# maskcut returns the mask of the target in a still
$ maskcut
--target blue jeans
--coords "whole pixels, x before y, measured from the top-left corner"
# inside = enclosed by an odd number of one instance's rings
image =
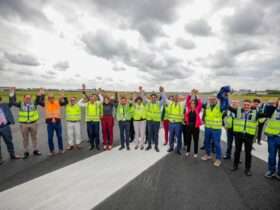
[[[54,143],[53,141],[54,131],[56,134],[58,142],[58,146],[59,150],[63,150],[63,146],[62,133],[62,129],[61,122],[58,122],[54,123],[47,123],[48,142],[48,144],[50,152],[53,152],[54,150]]]
[[[205,128],[205,147],[207,155],[210,155],[211,153],[211,140],[213,140],[215,146],[216,154],[216,158],[217,160],[221,160],[221,129],[218,130],[209,128]]]
[[[156,145],[154,146],[158,146],[158,142],[159,134],[158,136],[160,126],[160,122],[151,121],[147,121],[148,129],[148,144],[150,147],[153,142]]]
[[[173,150],[174,146],[175,137],[176,135],[177,142],[177,146],[176,151],[180,151],[181,150],[182,142],[181,138],[182,132],[182,128],[181,123],[170,123],[169,126],[169,140],[170,148],[172,148]]]
[[[14,145],[13,145],[11,129],[9,125],[1,128],[0,129],[0,140],[1,138],[2,137],[6,145],[8,151],[11,157],[15,155]],[[0,161],[1,159],[1,155],[0,156]],[[0,152],[1,153],[1,149]]]
[[[276,164],[277,152],[280,152],[280,137],[278,136],[268,136],[268,150],[269,154],[268,161],[268,167],[269,171],[274,172],[276,171]],[[278,160],[278,174],[280,174],[280,160]]]
[[[127,148],[128,146],[129,148],[129,142],[130,126],[130,121],[119,121],[120,137],[121,142],[121,146],[124,147],[126,143]]]
[[[101,123],[97,122],[87,122],[87,131],[89,139],[90,145],[93,146],[99,147],[100,141],[99,134],[100,136],[99,132],[100,128],[99,130],[100,125],[99,124]]]

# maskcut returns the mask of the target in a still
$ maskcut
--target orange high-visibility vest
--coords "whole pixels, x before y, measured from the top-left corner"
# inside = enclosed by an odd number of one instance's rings
[[[46,102],[45,105],[45,115],[46,119],[58,118],[59,119],[61,118],[60,107],[61,109],[59,102],[57,101],[52,102],[54,103]]]

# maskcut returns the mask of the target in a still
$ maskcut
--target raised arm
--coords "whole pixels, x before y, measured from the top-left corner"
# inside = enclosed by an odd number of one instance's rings
[[[10,107],[14,106],[19,108],[21,106],[21,102],[17,102],[16,93],[16,87],[11,87],[9,93],[9,105]]]

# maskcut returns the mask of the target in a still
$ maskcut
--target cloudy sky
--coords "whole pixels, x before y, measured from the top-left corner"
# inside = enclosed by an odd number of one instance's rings
[[[280,0],[274,0],[116,0],[39,0],[35,1],[19,0],[0,0],[0,86],[37,87],[78,88],[84,83],[91,88],[100,87],[105,89],[134,90],[140,85],[144,86],[146,90],[156,90],[160,84],[170,90],[187,91],[194,87],[205,91],[218,89],[222,85],[230,84],[234,89],[265,89],[280,88]]]

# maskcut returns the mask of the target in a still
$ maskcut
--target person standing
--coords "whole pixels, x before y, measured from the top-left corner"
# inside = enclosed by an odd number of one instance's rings
[[[100,150],[100,124],[103,112],[103,107],[102,103],[98,101],[98,96],[95,94],[94,94],[87,96],[88,100],[88,101],[84,103],[84,98],[79,101],[78,104],[83,107],[85,107],[85,118],[87,125],[87,131],[90,142],[90,150],[92,150],[96,147],[97,150]]]
[[[132,112],[131,104],[128,104],[127,98],[123,96],[124,97],[121,97],[120,101],[117,107],[117,120],[119,125],[120,133],[121,146],[119,149],[119,150],[123,150],[125,148],[125,144],[128,151],[129,149],[130,151],[129,143],[130,143],[129,139],[130,123]]]
[[[159,132],[161,117],[161,104],[159,100],[158,102],[157,95],[155,94],[151,94],[151,101],[146,104],[146,111],[148,130],[148,146],[146,149],[146,150],[150,150],[152,146],[151,146],[153,142],[155,145],[155,151],[158,152],[159,152],[158,144],[159,138]]]
[[[202,101],[197,96],[198,91],[196,90],[192,90],[192,94],[187,96],[186,103],[186,110],[184,119],[186,126],[187,139],[186,145],[187,143],[187,151],[185,155],[188,157],[190,153],[192,138],[194,142],[194,158],[197,158],[198,154],[198,145],[199,141],[200,127],[202,123],[200,116],[200,113],[202,109]]]
[[[230,111],[235,113],[236,114],[236,118],[234,120],[233,130],[235,134],[235,148],[234,161],[232,171],[234,171],[238,170],[238,166],[240,162],[240,156],[242,148],[243,142],[245,145],[245,171],[244,171],[246,176],[252,176],[251,169],[252,156],[251,153],[254,139],[256,135],[257,131],[257,120],[263,116],[254,109],[251,109],[251,101],[249,100],[244,100],[243,103],[243,107],[241,108],[237,108],[237,109],[230,106],[229,109]]]
[[[236,119],[236,114],[228,110],[225,112],[224,121],[224,126],[226,131],[227,137],[227,148],[226,153],[224,157],[225,160],[231,159],[232,150],[232,146],[234,141],[235,135],[233,130],[234,122],[235,117]],[[234,108],[238,108],[240,103],[239,101],[235,100],[233,100],[231,106]]]
[[[217,96],[218,97],[212,96],[208,98],[208,103],[204,108],[204,114],[203,118],[205,123],[205,149],[206,153],[201,159],[205,161],[212,159],[211,154],[211,139],[215,145],[216,159],[214,162],[214,166],[219,167],[221,164],[221,158],[222,154],[221,147],[221,136],[223,120],[223,111],[227,108],[228,104],[228,101],[227,96],[229,91],[230,93],[230,87],[226,86],[227,87],[222,87]],[[218,101],[217,97],[218,98],[220,99],[220,103],[218,105]]]
[[[65,95],[62,93],[60,98],[57,101],[53,93],[49,93],[46,100],[45,99],[44,89],[40,89],[40,90],[37,97],[38,97],[37,101],[40,106],[44,107],[45,111],[45,121],[47,125],[48,140],[48,144],[50,153],[49,155],[52,156],[56,154],[53,140],[54,132],[56,133],[58,144],[59,154],[60,154],[64,153],[63,144],[62,132],[61,113],[61,106],[63,106],[67,104],[67,98],[63,96]]]
[[[17,156],[15,153],[11,129],[10,125],[14,124],[15,123],[14,118],[10,109],[11,104],[4,103],[2,102],[2,98],[0,95],[0,138],[2,137],[6,145],[8,152],[10,156],[10,159],[14,160],[19,159],[21,159],[21,157]],[[4,163],[3,162],[1,151],[0,149],[0,164]]]
[[[174,97],[174,101],[168,102],[167,113],[168,113],[169,125],[169,146],[168,152],[172,152],[174,150],[175,136],[177,141],[176,153],[179,155],[181,155],[182,140],[182,124],[184,117],[184,108],[180,102],[179,101],[179,96],[177,95],[175,96]]]
[[[166,95],[165,94],[164,89],[162,86],[159,88],[160,94],[160,101],[161,101],[165,102],[162,105],[162,111],[161,120],[163,125],[164,135],[164,145],[166,145],[168,144],[169,132],[169,125],[168,114],[166,110],[167,110],[168,104],[166,103],[167,101]],[[172,101],[173,100],[171,96],[168,100]]]
[[[266,108],[265,110],[265,114],[268,119],[267,121],[267,125],[264,131],[265,135],[267,136],[268,142],[268,170],[265,174],[265,177],[268,178],[276,177],[279,181],[280,179],[280,97],[277,101],[276,106],[271,106]],[[275,163],[277,163],[277,151],[278,153],[278,164]],[[277,164],[277,169],[276,171],[276,166]]]
[[[135,100],[134,106],[133,104],[132,109],[132,113],[134,122],[133,122],[135,133],[135,149],[137,149],[140,147],[141,150],[143,150],[146,137],[146,108],[143,102],[143,98],[139,96]]]
[[[77,102],[77,98],[74,96],[73,95],[70,99],[70,103],[66,105],[65,112],[65,116],[67,131],[67,135],[68,145],[67,150],[71,150],[75,148],[76,147],[77,149],[81,149],[81,145],[80,147],[81,141],[81,123],[80,125],[81,119],[81,108]]]
[[[106,96],[104,97],[103,108],[103,112],[101,120],[102,127],[103,141],[103,149],[106,150],[110,150],[112,149],[113,141],[113,136],[114,118],[114,102],[109,100],[111,99],[110,98]]]
[[[260,118],[258,120],[257,134],[256,139],[258,144],[261,145],[262,140],[263,136],[263,131],[266,120],[266,118],[264,117]],[[252,109],[254,109],[259,113],[264,113],[265,108],[265,104],[260,102],[262,101],[261,100],[257,98],[255,98],[254,100],[253,98]]]
[[[29,156],[29,135],[31,136],[32,142],[33,151],[33,155],[38,156],[42,155],[41,154],[41,153],[38,149],[38,141],[37,137],[38,127],[39,113],[37,108],[38,104],[38,103],[37,99],[33,104],[31,95],[28,94],[23,96],[23,102],[17,102],[16,93],[15,94],[16,89],[15,87],[10,89],[9,102],[11,105],[16,107],[19,109],[18,118],[17,120],[20,124],[20,130],[22,135],[23,141],[24,154],[23,159],[27,159]]]

